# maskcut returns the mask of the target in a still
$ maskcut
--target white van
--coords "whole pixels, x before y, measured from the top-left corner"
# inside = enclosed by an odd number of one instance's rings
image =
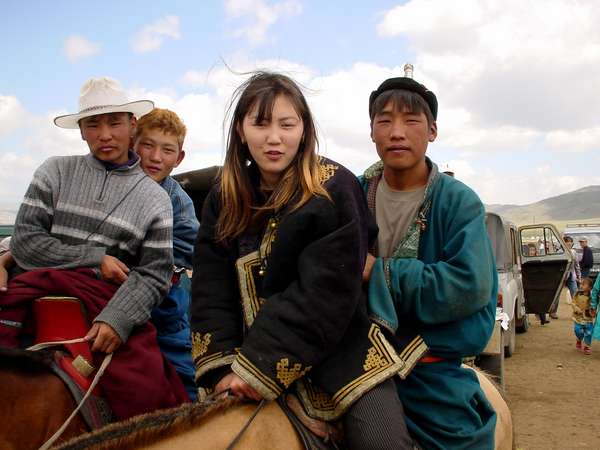
[[[504,357],[510,357],[515,351],[517,332],[526,332],[529,326],[528,314],[546,314],[559,297],[571,259],[571,255],[555,227],[550,224],[537,224],[517,228],[513,223],[505,221],[499,214],[488,212],[485,219],[487,231],[491,242],[496,262],[498,281],[498,292],[496,322],[494,331],[485,349],[476,359],[476,364],[494,376],[503,387]]]

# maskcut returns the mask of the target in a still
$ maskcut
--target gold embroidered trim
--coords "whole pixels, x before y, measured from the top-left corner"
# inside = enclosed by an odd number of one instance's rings
[[[192,346],[192,357],[194,361],[199,358],[203,356],[208,351],[208,347],[211,341],[211,333],[207,333],[203,334],[199,332],[194,332],[191,334]]]
[[[211,370],[224,366],[231,365],[234,361],[237,355],[233,354],[229,354],[223,357],[223,352],[219,352],[207,356],[196,361],[195,362],[196,369],[195,374],[195,380],[198,381],[205,374]]]
[[[314,416],[314,410],[333,412],[335,407],[330,395],[317,386],[306,380],[301,380],[296,386],[301,398],[308,400],[310,405],[309,412]]]
[[[302,364],[296,362],[290,369],[289,364],[289,358],[282,358],[276,365],[276,369],[277,377],[286,388],[290,386],[294,381],[300,378],[306,374],[313,366],[308,366],[302,369]]]
[[[319,164],[319,177],[320,181],[322,184],[329,180],[330,178],[334,176],[335,172],[339,169],[339,166],[331,164]]]
[[[255,280],[254,271],[260,267],[259,251],[254,251],[236,261],[236,267],[238,274],[238,280],[244,315],[245,325],[249,328],[252,324],[260,308],[261,304],[260,300],[257,296],[257,290]]]
[[[250,253],[241,258],[236,261],[236,267],[238,276],[238,280],[244,313],[245,324],[249,328],[252,324],[261,306],[265,303],[266,299],[262,298],[258,298],[255,273],[261,266],[261,257],[268,258],[271,253],[272,244],[275,240],[277,231],[277,226],[273,226],[267,225],[265,232],[260,245],[260,253],[258,250]]]
[[[378,353],[376,347],[370,347],[367,353],[367,356],[363,365],[363,368],[365,372],[381,367],[385,367],[388,363],[388,361],[385,357]]]
[[[401,379],[405,379],[412,370],[419,360],[426,354],[429,349],[427,345],[421,336],[418,336],[413,339],[409,345],[407,345],[401,353],[400,356],[405,362],[404,366],[398,371],[398,375],[399,375]]]
[[[367,360],[369,354],[378,356],[378,358],[371,357],[372,366],[361,375],[336,392],[332,397],[310,385],[309,381],[305,378],[296,383],[298,394],[304,407],[310,416],[318,419],[329,420],[334,420],[340,417],[353,403],[370,389],[387,379],[392,377],[402,371],[406,365],[382,333],[380,327],[372,323],[368,336],[373,345],[367,352]],[[380,361],[380,366],[372,363],[376,360]],[[387,361],[384,365],[381,361]]]
[[[262,372],[242,354],[238,354],[231,366],[232,371],[233,371],[260,393],[262,396],[268,400],[272,400],[278,397],[281,393],[283,391],[277,383]]]
[[[371,368],[362,375],[338,391],[333,397],[334,404],[338,404],[345,401],[345,397],[350,396],[354,398],[358,398],[363,394],[355,395],[355,391],[367,391],[363,388],[369,385],[369,388],[389,377],[389,373],[394,374],[401,370],[404,365],[404,361],[398,356],[391,345],[387,342],[378,325],[372,323],[368,335],[369,339],[373,345],[377,355],[387,361],[387,365]],[[377,383],[370,383],[369,380],[377,380]],[[390,373],[390,369],[394,368]]]

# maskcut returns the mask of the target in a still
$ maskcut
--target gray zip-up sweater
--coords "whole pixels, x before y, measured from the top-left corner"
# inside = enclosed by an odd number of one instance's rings
[[[17,215],[14,235],[11,241],[11,252],[18,265],[25,270],[48,268],[66,269],[84,267],[98,269],[104,255],[115,256],[130,268],[129,276],[95,320],[109,324],[125,342],[133,327],[145,323],[150,317],[150,313],[168,291],[173,264],[172,243],[172,207],[167,193],[141,170],[138,160],[131,165],[108,171],[100,161],[89,155],[50,157],[36,171]]]

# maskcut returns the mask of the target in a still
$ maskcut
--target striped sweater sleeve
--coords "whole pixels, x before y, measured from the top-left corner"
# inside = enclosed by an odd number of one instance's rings
[[[54,212],[55,200],[52,193],[59,192],[59,182],[60,160],[56,158],[49,158],[36,171],[26,193],[15,222],[14,236],[11,242],[11,252],[18,265],[26,270],[33,270],[43,268],[55,268],[62,269],[82,267],[98,267],[105,253],[105,248],[86,244],[65,244],[50,234]]]
[[[131,269],[127,280],[122,284],[108,304],[94,321],[107,323],[118,333],[122,340],[126,341],[134,326],[141,325],[150,319],[151,310],[160,303],[162,299],[168,292],[173,265],[172,236],[173,223],[171,206],[167,197],[164,202],[169,208],[155,215],[140,249],[140,257],[139,264]]]

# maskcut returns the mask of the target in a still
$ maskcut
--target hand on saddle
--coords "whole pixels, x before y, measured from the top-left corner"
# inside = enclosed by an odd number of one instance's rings
[[[102,260],[99,270],[103,280],[115,284],[120,285],[126,281],[128,277],[129,269],[125,264],[118,259],[114,257],[109,255],[105,255]]]
[[[121,339],[111,326],[102,322],[95,322],[85,337],[87,341],[94,341],[91,350],[94,352],[98,351],[108,353],[114,353],[122,343]]]
[[[220,380],[215,387],[215,392],[222,392],[228,389],[232,395],[239,397],[244,397],[258,401],[262,400],[262,396],[253,388],[235,373],[231,372]]]
[[[370,253],[367,253],[367,254],[363,271],[363,277],[362,275],[363,282],[369,282],[374,263],[376,262],[376,258]]]

